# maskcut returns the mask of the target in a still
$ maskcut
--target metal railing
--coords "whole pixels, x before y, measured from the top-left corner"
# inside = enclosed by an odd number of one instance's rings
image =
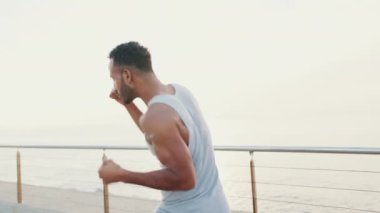
[[[214,151],[222,151],[245,152],[250,153],[250,169],[252,200],[252,209],[254,213],[258,212],[256,189],[256,185],[255,174],[255,168],[253,154],[256,152],[263,152],[302,153],[309,153],[332,154],[349,154],[372,155],[380,155],[380,148],[354,147],[317,147],[273,146],[214,146]],[[16,155],[17,167],[17,202],[22,204],[22,193],[21,170],[21,162],[19,149],[62,149],[85,150],[148,150],[147,146],[60,146],[38,145],[0,145],[0,148],[13,148],[17,149]],[[108,189],[108,185],[103,185],[104,207],[104,212],[109,213]],[[278,202],[280,201],[266,199],[259,199],[269,201]],[[105,153],[103,155],[103,162],[106,158]],[[340,209],[345,207],[336,207]],[[359,208],[355,210],[362,211]],[[292,168],[295,169],[303,169],[301,168]],[[370,212],[378,212],[376,211],[367,211]],[[306,188],[310,186],[302,186]],[[312,204],[305,204],[308,205],[314,205]],[[300,204],[304,204],[304,203],[297,203]],[[298,204],[295,202],[290,202],[294,203]]]

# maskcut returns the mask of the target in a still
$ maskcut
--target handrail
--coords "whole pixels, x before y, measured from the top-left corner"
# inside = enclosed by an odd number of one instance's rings
[[[299,146],[214,146],[214,150],[218,151],[251,152],[273,152],[308,153],[345,154],[380,154],[380,148],[362,147],[331,147]],[[1,145],[0,143],[0,148],[13,148],[36,149],[81,149],[92,150],[90,149],[99,150],[148,150],[148,146],[99,146],[77,145],[59,145],[55,146],[49,145]]]
[[[255,168],[253,158],[253,152],[271,152],[294,153],[308,153],[331,154],[355,154],[376,155],[380,155],[380,147],[326,147],[304,146],[213,146],[215,151],[249,152],[251,157],[250,160],[250,170],[252,193],[252,201],[253,213],[258,213],[257,200],[271,200],[267,199],[257,198],[256,191],[256,184],[269,184],[265,183],[256,182],[255,175]],[[87,150],[148,150],[148,146],[116,146],[110,145],[106,146],[102,145],[91,146],[85,145],[59,145],[55,146],[49,145],[12,145],[0,144],[0,148],[13,148],[17,149],[17,178],[18,187],[17,191],[18,199],[18,203],[22,203],[22,198],[21,167],[19,149],[64,149]],[[108,193],[108,189],[107,185],[104,185],[104,212],[109,213]],[[286,201],[277,201],[275,202],[295,203],[313,206],[313,205],[321,207],[330,207],[348,209],[360,211],[366,211],[368,210],[354,209],[336,206],[326,206],[322,205],[301,203]],[[313,186],[290,185],[288,186],[307,187],[311,187]],[[323,187],[318,187],[321,188],[337,189],[339,188]],[[349,190],[353,191],[353,189],[339,189],[342,190]],[[103,152],[103,160],[106,158]],[[370,212],[377,212],[375,211],[367,211]]]

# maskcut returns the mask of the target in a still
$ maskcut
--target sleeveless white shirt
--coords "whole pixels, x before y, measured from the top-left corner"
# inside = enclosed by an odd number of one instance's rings
[[[159,95],[155,96],[149,101],[148,106],[156,103],[165,104],[175,110],[182,120],[187,128],[189,133],[189,139],[188,146],[192,159],[196,174],[196,184],[193,189],[186,191],[162,191],[163,199],[156,212],[161,213],[188,213],[192,212],[201,213],[226,213],[230,212],[229,208],[219,177],[215,161],[211,137],[208,127],[204,119],[196,100],[186,88],[177,84],[171,84],[175,89],[175,95]]]

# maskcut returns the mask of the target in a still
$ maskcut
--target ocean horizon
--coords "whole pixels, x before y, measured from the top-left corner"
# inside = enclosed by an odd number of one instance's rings
[[[377,212],[380,208],[380,157],[376,155],[277,153],[254,153],[257,188],[258,204],[260,212],[358,212],[353,209]],[[102,185],[97,173],[103,154],[103,150],[58,150],[20,149],[22,165],[22,179],[24,184],[53,187],[64,189],[72,189],[80,191],[93,192],[102,191]],[[216,151],[215,155],[221,180],[231,209],[242,211],[251,211],[252,207],[251,183],[249,165],[250,155],[246,152],[230,152]],[[71,141],[69,135],[63,135],[59,138],[38,137],[38,132],[28,143],[29,132],[24,138],[20,136],[18,142],[14,136],[12,140],[0,140],[0,144],[47,145],[145,145],[140,133],[126,130],[130,139],[124,139],[125,135],[120,135],[118,139],[114,134],[109,139],[99,136],[98,140],[91,142],[82,137]],[[127,169],[138,171],[148,171],[160,168],[158,161],[148,150],[133,151],[127,150],[105,150],[106,155]],[[157,190],[151,189],[134,185],[118,183],[110,185],[110,194],[145,199],[160,200],[162,194]],[[16,178],[15,162],[16,149],[0,149],[0,181],[15,182]],[[232,142],[233,134],[225,133],[214,129],[226,127],[226,122],[213,129],[214,145],[273,145],[268,143],[260,143],[248,142],[247,138],[237,138]],[[313,145],[322,146],[330,146],[322,143]],[[305,143],[301,146],[313,146],[309,143]],[[233,131],[236,136],[240,131]],[[339,207],[345,208],[334,208],[330,206]],[[216,144],[214,138],[218,139]],[[220,138],[226,139],[222,142]],[[334,145],[339,146],[340,142]],[[38,144],[38,139],[42,139]]]

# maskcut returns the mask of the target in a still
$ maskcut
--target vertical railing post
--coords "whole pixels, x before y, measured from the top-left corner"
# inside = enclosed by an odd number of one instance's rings
[[[109,196],[108,185],[105,183],[103,183],[103,190],[104,206],[104,213],[109,213]],[[102,158],[103,162],[107,160],[107,158],[105,154],[105,151]]]
[[[21,164],[20,153],[18,149],[17,150],[16,158],[17,160],[17,201],[20,205],[22,202],[22,190],[21,173]]]
[[[256,186],[255,173],[253,157],[253,151],[250,151],[250,157],[251,155],[250,164],[251,182],[252,193],[252,197],[253,213],[258,213],[257,199],[256,190]]]

